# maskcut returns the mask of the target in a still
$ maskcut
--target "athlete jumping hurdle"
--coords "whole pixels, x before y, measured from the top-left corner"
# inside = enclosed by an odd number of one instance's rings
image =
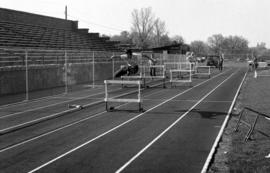
[[[137,74],[139,70],[139,66],[138,61],[139,63],[140,58],[144,57],[148,59],[150,61],[155,62],[157,61],[153,58],[141,53],[133,53],[131,49],[127,49],[129,50],[126,50],[126,53],[119,56],[120,55],[115,55],[111,57],[111,59],[120,57],[120,58],[126,62],[126,65],[122,67],[118,70],[115,72],[114,77],[117,78],[121,77],[122,76],[128,76]]]

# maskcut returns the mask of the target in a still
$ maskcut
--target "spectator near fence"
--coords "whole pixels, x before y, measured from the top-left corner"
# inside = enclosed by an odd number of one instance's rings
[[[254,66],[255,71],[256,70],[258,66],[258,61],[257,57],[254,56],[254,61],[253,59]]]
[[[221,55],[220,53],[219,60],[219,65],[218,66],[220,71],[224,70],[223,69],[224,56],[223,52]]]
[[[154,54],[151,54],[151,58],[148,60],[150,68],[150,76],[156,76],[156,68],[152,66],[155,66],[157,61],[154,57]]]
[[[194,56],[192,55],[195,53],[191,52],[187,52],[186,55],[186,61],[190,63],[191,63],[191,69],[194,69],[194,64],[196,66],[197,61],[196,60]]]

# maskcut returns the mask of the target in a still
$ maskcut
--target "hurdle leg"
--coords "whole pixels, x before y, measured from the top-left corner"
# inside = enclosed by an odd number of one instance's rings
[[[107,84],[108,86],[107,80],[104,81],[105,87],[105,100],[104,98],[105,104],[105,108],[107,112],[108,110],[108,105],[107,100],[108,102],[107,98],[108,100],[108,90],[107,86],[108,88]]]
[[[165,81],[165,77],[163,80],[163,88],[166,88]]]
[[[138,103],[139,107],[139,112],[143,112],[143,110],[141,102]]]
[[[146,88],[146,81],[144,77],[143,82],[144,88]]]
[[[108,102],[106,100],[105,104],[105,108],[108,113]]]

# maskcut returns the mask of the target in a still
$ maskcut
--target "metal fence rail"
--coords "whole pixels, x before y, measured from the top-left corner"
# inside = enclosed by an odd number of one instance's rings
[[[239,118],[238,120],[234,131],[236,132],[239,131],[239,127],[241,123],[249,127],[248,133],[247,131],[245,138],[243,139],[246,141],[248,141],[251,137],[251,136],[254,131],[255,130],[259,131],[255,128],[259,118],[262,117],[260,118],[265,118],[269,120],[270,119],[270,115],[268,115],[264,113],[262,113],[258,111],[248,107],[244,107],[242,111],[240,113]],[[244,116],[248,114],[248,112],[251,112],[257,115],[255,117],[253,121],[254,122],[248,122],[244,120],[243,119]],[[265,134],[264,132],[260,131],[258,132],[262,132],[260,133]]]

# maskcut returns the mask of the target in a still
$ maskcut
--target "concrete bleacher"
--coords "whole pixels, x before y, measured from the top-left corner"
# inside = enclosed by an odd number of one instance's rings
[[[0,8],[0,47],[10,47],[47,49],[80,49],[96,51],[113,51],[118,50],[115,42],[110,42],[108,37],[100,37],[98,33],[89,33],[89,29],[79,29],[77,21],[66,20],[62,19],[45,16],[23,12],[12,10]]]
[[[65,81],[69,81],[69,85],[73,85],[87,83],[88,85],[91,81],[109,79],[112,75],[112,61],[109,60],[112,54],[119,51],[116,42],[110,41],[108,37],[100,37],[100,33],[92,33],[86,28],[78,29],[78,22],[23,12],[0,8],[0,96],[10,94],[20,94],[26,92],[26,83],[30,82],[27,91],[34,91],[62,87],[66,85]]]
[[[78,27],[78,21],[65,20],[53,17],[40,15],[36,14],[8,9],[2,8],[0,8],[0,17],[1,21],[7,21],[15,23],[20,23],[33,25],[38,26],[49,27],[53,26],[55,28],[69,30],[77,29]]]

